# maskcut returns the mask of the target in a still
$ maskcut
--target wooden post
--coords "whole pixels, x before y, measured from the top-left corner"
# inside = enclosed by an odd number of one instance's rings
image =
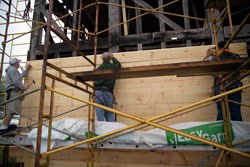
[[[163,21],[159,19],[160,32],[165,32],[166,31],[164,22]],[[158,5],[159,7],[163,5],[163,0],[158,0]],[[161,42],[161,48],[166,48],[166,43],[165,42]],[[159,11],[164,12],[164,8],[160,8]]]
[[[138,34],[142,33],[142,21],[141,17],[137,17],[139,18],[136,18],[136,33]],[[141,11],[137,9],[135,11],[136,17],[140,15],[141,15]],[[137,50],[142,50],[142,44],[137,44]],[[136,7],[140,7],[136,4],[135,5]]]
[[[189,11],[188,0],[182,0],[183,12],[183,13],[185,16],[189,16]],[[184,18],[184,23],[185,29],[190,29],[190,19],[185,17]],[[187,46],[191,46],[192,44],[191,45],[191,40],[186,40],[186,44]]]
[[[219,27],[219,29],[217,33],[217,37],[218,41],[224,41],[223,29],[219,21],[221,19],[220,12],[218,9],[215,9],[214,14],[216,21],[216,27]]]
[[[43,116],[45,92],[46,85],[46,81],[47,63],[48,63],[47,61],[49,45],[49,38],[51,27],[52,16],[54,1],[52,0],[50,0],[49,7],[49,11],[48,18],[47,22],[48,22],[46,29],[44,47],[43,65],[42,70],[41,84],[40,99],[39,105],[38,124],[37,136],[36,147],[36,154],[35,163],[35,167],[39,167],[40,166],[41,150],[42,129],[42,124]]]
[[[80,41],[79,43],[81,35],[80,29],[81,31],[81,17],[82,11],[81,9],[78,13],[78,23],[77,24],[78,28],[77,37],[77,42],[76,40],[77,44],[77,50],[80,50]],[[79,8],[82,8],[82,0],[80,0],[79,4]]]
[[[216,44],[219,41],[223,41],[224,39],[223,30],[221,26],[220,27],[220,23],[219,21],[221,17],[220,18],[220,13],[218,9],[213,8],[213,9],[206,10],[206,14],[208,19],[211,20],[209,26],[211,28],[212,44]],[[206,7],[207,1],[208,0],[204,0],[204,3]],[[216,31],[217,27],[219,28],[217,32],[217,34]],[[213,36],[212,34],[214,30],[214,34]],[[215,35],[216,34],[216,37]]]
[[[77,27],[78,21],[78,13],[80,12],[75,12],[73,13],[73,17],[72,24],[73,22],[72,29],[76,30],[78,26]],[[77,46],[77,33],[76,31],[72,31],[71,38],[72,42],[75,47]],[[73,11],[76,11],[78,9],[79,5],[79,0],[74,0],[73,3]],[[77,52],[75,49],[72,53],[72,56],[77,56]]]
[[[97,55],[98,39],[98,34],[97,36],[98,31],[98,27],[99,23],[98,25],[99,19],[99,3],[98,5],[99,0],[96,0],[96,6],[95,4],[96,9],[95,24],[94,40],[94,63],[93,70],[97,69],[96,68],[97,60]]]
[[[211,10],[210,9],[206,9],[207,0],[203,0],[205,12],[205,15],[208,20],[211,20]],[[210,30],[212,38],[212,39],[211,43],[214,44],[214,40],[213,29],[211,21],[210,22],[208,21],[206,22],[204,22],[204,26],[206,26],[207,24],[207,26]]]
[[[197,8],[194,0],[192,0],[191,3],[192,9],[194,16],[194,17],[198,17],[197,10]],[[195,21],[196,28],[200,28],[199,22],[200,21],[196,20]],[[206,10],[205,7],[204,9]]]
[[[42,38],[42,28],[36,30],[31,32],[30,47],[29,55],[27,56],[28,60],[36,60],[35,49],[36,51],[37,46],[41,44]],[[34,22],[32,22],[32,29],[34,29],[42,25],[38,24],[40,23],[38,23],[34,21],[43,22],[43,16],[40,10],[40,6],[45,6],[45,1],[43,0],[37,0],[35,1],[33,17]]]
[[[109,31],[109,51],[112,52],[118,52],[119,50],[118,40],[119,40],[121,33],[121,31],[120,26],[116,26],[118,27],[113,28],[110,30]],[[108,13],[109,21],[108,19],[109,25],[109,27],[111,27],[119,23],[120,23],[120,15],[121,17],[120,7],[116,6],[109,5],[108,8]],[[119,4],[120,1],[116,0],[109,0],[109,3],[112,4]]]

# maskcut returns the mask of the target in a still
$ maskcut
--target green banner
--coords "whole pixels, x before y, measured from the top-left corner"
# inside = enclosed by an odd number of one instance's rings
[[[89,136],[89,138],[91,138],[99,136],[99,135],[95,133],[94,135],[91,130],[89,134],[88,131],[85,131],[85,134],[87,140]]]
[[[217,122],[214,122],[197,126],[189,128],[183,129],[179,129],[179,130],[190,134],[196,136],[212,141],[223,144],[225,144],[224,134],[223,129],[223,122],[221,121]],[[170,132],[166,131],[166,137],[168,145],[201,145],[206,144],[195,140]],[[234,140],[235,136],[231,125],[232,142]]]

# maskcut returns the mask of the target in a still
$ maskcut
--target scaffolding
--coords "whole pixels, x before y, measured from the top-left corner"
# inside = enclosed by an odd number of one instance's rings
[[[1,6],[0,13],[1,11],[1,18],[5,21],[0,23],[1,29],[5,31],[4,32],[1,36],[2,37],[1,42],[1,56],[2,54],[1,61],[1,73],[0,77],[2,78],[3,74],[4,74],[3,70],[4,66],[8,64],[8,59],[15,58],[17,58],[22,61],[20,61],[20,65],[22,68],[25,66],[27,59],[27,53],[22,51],[29,46],[29,42],[28,44],[27,41],[23,40],[22,37],[26,38],[29,33],[24,33],[23,31],[28,28],[32,28],[29,24],[30,21],[29,18],[22,16],[22,11],[17,8],[23,8],[23,5],[26,5],[26,1],[18,0],[14,1],[10,0],[10,1],[3,0]],[[19,26],[23,26],[24,28],[22,29],[18,29],[14,27],[14,25]],[[21,38],[20,42],[17,40]],[[22,49],[19,48],[24,48]]]
[[[8,7],[8,9],[6,13],[6,18],[2,17],[5,21],[6,20],[5,35],[2,36],[4,36],[4,40],[3,40],[1,52],[2,56],[1,60],[1,64],[0,75],[1,73],[0,78],[1,81],[2,77],[3,65],[5,54],[6,44],[8,31],[10,19],[9,14],[10,16],[11,9],[11,5],[12,1],[9,1],[9,3],[5,1],[3,1]]]
[[[41,86],[40,88],[17,97],[17,99],[31,94],[40,91],[40,97],[38,121],[32,120],[37,123],[30,125],[30,127],[38,125],[37,138],[36,144],[37,148],[35,152],[19,145],[17,145],[18,147],[36,155],[35,162],[35,167],[45,166],[49,166],[51,154],[84,144],[88,144],[89,155],[87,166],[95,166],[93,150],[95,144],[117,137],[148,126],[151,126],[175,133],[180,135],[221,149],[221,152],[215,166],[218,166],[221,162],[224,153],[230,160],[230,153],[233,153],[250,158],[249,154],[234,149],[232,144],[230,130],[230,119],[228,106],[227,95],[250,88],[250,84],[234,89],[189,105],[185,106],[155,117],[148,119],[143,119],[121,112],[117,110],[94,103],[94,87],[90,84],[76,78],[66,71],[48,62],[48,54],[50,42],[50,32],[52,31],[66,43],[73,50],[73,54],[80,55],[93,66],[93,70],[96,68],[97,58],[98,36],[103,33],[122,25],[124,26],[124,32],[126,35],[126,24],[131,21],[150,13],[161,13],[167,15],[171,15],[184,18],[205,21],[211,21],[216,49],[218,51],[218,42],[217,35],[218,29],[216,19],[208,20],[199,18],[160,11],[160,9],[170,5],[178,1],[176,0],[153,9],[148,9],[124,5],[124,0],[122,5],[96,1],[88,6],[82,7],[82,1],[79,2],[81,8],[75,10],[71,13],[63,16],[54,21],[53,16],[53,9],[54,1],[50,0],[48,14],[46,15],[47,19],[47,24],[35,21],[33,21],[41,25],[29,32],[33,32],[46,26],[46,31],[44,41],[44,47],[42,73]],[[53,112],[54,100],[54,94],[58,94],[86,104],[80,107],[88,107],[88,139],[82,141],[78,138],[79,142],[75,143],[71,145],[51,150],[50,146],[51,138],[51,129],[58,131],[58,130],[52,127],[53,118],[60,116],[61,114],[54,116]],[[195,110],[201,107],[204,107],[210,104],[214,104],[218,99],[225,102],[225,106],[223,107],[225,139],[226,139],[226,145],[219,144],[169,127],[159,124],[160,122]],[[95,32],[88,32],[88,35],[93,36],[94,40],[94,58],[92,60],[79,50],[79,39],[81,33],[85,33],[78,24],[77,29],[72,28],[72,33],[78,37],[74,44],[66,38],[58,28],[64,28],[55,24],[57,20],[60,20],[72,14],[76,17],[78,12],[78,17],[81,18],[81,11],[91,6],[95,6],[96,10],[95,25]],[[106,134],[94,137],[95,128],[94,124],[95,116],[94,110],[95,106],[139,122],[129,126]],[[104,30],[98,30],[98,25],[99,5],[115,6],[123,9],[123,22],[112,26]],[[89,98],[86,100],[70,95],[56,89],[55,82],[57,81],[84,92],[88,94]],[[224,49],[229,45],[242,28],[246,21],[249,17],[250,13],[244,18],[241,24],[233,34],[232,23],[229,0],[227,0],[227,5],[226,10],[230,24],[230,27],[232,35],[228,41]],[[42,126],[46,126],[49,128],[48,135],[48,152],[41,154]],[[144,11],[144,13],[128,20],[127,21],[124,12],[124,8],[129,8]],[[50,103],[49,114],[44,114],[45,92],[50,91]],[[226,76],[224,80],[240,70],[249,63],[249,58],[243,65],[234,72]],[[5,43],[7,42],[7,38],[5,38],[2,52],[2,59],[3,59],[5,53]],[[52,69],[58,73],[59,77],[47,71],[48,68]],[[249,75],[249,70],[238,79],[240,80]],[[9,22],[7,18],[5,37],[7,36]],[[63,79],[63,75],[73,80],[73,83]],[[210,10],[213,17],[216,6]],[[12,99],[0,104],[3,105],[16,99]],[[78,108],[64,112],[67,113],[80,109]],[[231,162],[227,161],[227,166],[232,166]],[[4,136],[0,136],[0,140],[4,140]],[[222,52],[216,52],[218,57]],[[51,82],[49,87],[48,85],[48,78]],[[1,73],[3,66],[3,60],[2,61],[1,68]],[[49,123],[45,125],[44,121],[49,121]],[[40,162],[45,158],[45,163]],[[22,114],[21,116],[31,119]],[[248,141],[242,141],[243,143]],[[15,143],[10,143],[15,145]]]

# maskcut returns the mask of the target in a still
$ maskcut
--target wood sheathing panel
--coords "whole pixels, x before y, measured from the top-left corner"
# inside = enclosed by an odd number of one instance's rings
[[[214,84],[212,76],[179,77],[173,76],[163,76],[161,77],[139,78],[117,80],[115,94],[117,102],[116,109],[140,118],[147,119],[199,101],[210,97],[211,87]],[[207,159],[204,165],[215,165],[216,158],[211,160],[206,156],[213,155],[214,151],[156,151],[152,152],[149,150],[143,151],[135,150],[131,151],[115,150],[102,150],[96,152],[97,157],[96,162],[101,167],[116,167],[114,166],[126,167],[130,166],[137,167],[149,167],[153,165],[159,167],[167,166],[171,167],[186,166],[199,163],[202,160]],[[199,61],[206,55],[206,50],[211,46],[199,46],[197,47],[190,47],[152,50],[132,52],[116,53],[115,57],[121,61],[123,67],[129,67],[147,65],[165,64],[169,63]],[[58,166],[78,166],[86,166],[86,152],[81,149],[72,149],[65,152],[58,153],[52,156],[51,167]],[[164,121],[162,124],[169,125],[176,123],[192,121],[214,121],[217,113],[215,103],[199,110]],[[68,72],[76,72],[93,69],[86,60],[81,57],[72,57],[70,58],[52,59],[48,61]],[[37,120],[39,105],[39,91],[25,98],[23,102],[23,114]],[[84,105],[85,104],[59,95],[55,95],[54,112],[54,116],[68,110]],[[42,61],[30,61],[33,67],[25,81],[26,85],[35,79],[36,84],[30,87],[30,91],[40,87]],[[60,83],[56,81],[56,89],[64,92],[70,95],[88,100],[89,96],[85,93]],[[25,166],[29,167],[34,165],[34,159],[30,154],[15,150],[11,150],[11,157],[15,157],[19,160],[25,162]],[[86,107],[55,119],[56,120],[66,118],[79,118],[87,120],[88,108]],[[240,44],[234,44],[230,45],[230,50],[234,52],[239,53],[242,57],[246,57],[246,45],[242,43]],[[250,90],[243,90],[243,103],[250,105]],[[242,114],[245,121],[250,121],[249,109],[242,105]],[[44,112],[48,114],[49,108],[50,92],[46,92]],[[135,123],[135,121],[119,116],[117,121],[127,124]],[[27,126],[30,122],[26,119],[21,119],[21,126]],[[239,157],[236,162],[243,163],[250,161],[245,159],[238,161]],[[58,76],[60,75],[51,69],[47,71]],[[250,83],[250,77],[244,79],[244,83]],[[47,79],[47,85],[51,86],[51,80]],[[100,54],[96,62],[101,63]],[[64,79],[68,78],[62,75]]]
[[[115,94],[117,102],[116,109],[135,116],[146,119],[150,118],[199,101],[208,98],[211,92],[211,87],[213,84],[213,80],[212,76],[199,76],[187,77],[165,76],[159,77],[124,79],[117,80],[115,91]],[[199,46],[195,47],[189,47],[153,50],[118,53],[114,55],[121,61],[123,67],[129,67],[147,65],[166,64],[170,63],[183,62],[200,61],[205,56],[207,48],[211,46]],[[198,110],[163,122],[163,124],[168,125],[181,122],[192,121],[214,121],[216,117],[216,108],[214,104]],[[81,57],[70,57],[72,58],[50,59],[49,62],[59,67],[68,72],[76,72],[93,69],[85,59]],[[84,105],[83,103],[55,94],[54,115],[56,115],[68,110]],[[32,117],[33,119],[37,119],[39,104],[39,92],[28,96],[23,102],[23,114]],[[31,61],[30,63],[33,67],[25,82],[27,84],[33,80],[37,83],[30,88],[30,90],[40,87],[41,75],[42,61]],[[56,89],[64,92],[70,95],[88,100],[89,98],[88,94],[58,82],[56,82]],[[69,118],[78,118],[87,119],[88,112],[88,108],[86,107],[55,119]],[[229,49],[233,52],[239,53],[242,57],[246,57],[246,45],[243,43],[239,44],[231,44]],[[50,92],[46,91],[44,112],[48,114],[49,108],[50,96]],[[243,90],[243,103],[250,104],[250,90]],[[249,121],[250,117],[247,113],[248,109],[242,105],[242,113],[244,120]],[[130,124],[134,121],[118,115],[118,121],[123,123]],[[58,76],[61,76],[52,69],[48,69],[48,72]],[[22,126],[24,126],[28,123],[26,119],[22,119]],[[51,80],[47,78],[47,86],[51,86]],[[249,83],[250,79],[248,78],[244,79],[244,83]],[[100,55],[98,55],[97,63],[101,63]],[[63,79],[71,80],[62,75]]]
[[[184,151],[172,150],[164,150],[166,151],[158,150],[123,150],[101,149],[99,150],[95,150],[94,154],[95,160],[94,166],[97,167],[150,167],[171,167],[204,166],[210,167],[214,166],[217,160],[220,151],[196,151],[188,150]],[[86,162],[88,158],[86,149],[78,148],[73,148],[52,155],[51,160],[50,167],[86,167],[87,163]],[[34,156],[21,150],[17,148],[11,148],[10,151],[12,158],[19,162],[24,162],[25,167],[34,167]],[[249,159],[232,153],[231,160],[235,166],[249,166]]]

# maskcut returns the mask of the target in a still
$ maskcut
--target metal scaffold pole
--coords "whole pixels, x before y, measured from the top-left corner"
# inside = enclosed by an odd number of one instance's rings
[[[0,81],[2,78],[3,70],[4,58],[6,54],[5,52],[6,50],[6,44],[8,33],[9,25],[10,21],[10,17],[11,9],[12,0],[9,0],[9,1],[10,2],[2,1],[8,5],[8,11],[6,13],[6,23],[5,30],[4,39],[2,43],[2,56],[1,61],[0,76]]]
[[[41,83],[40,100],[39,107],[39,111],[38,122],[39,120],[37,133],[36,152],[35,167],[39,167],[40,166],[40,162],[41,154],[40,156],[41,151],[42,127],[43,114],[44,106],[44,101],[46,85],[46,76],[47,62],[49,42],[50,33],[51,27],[52,15],[53,9],[53,5],[54,1],[52,0],[50,0],[49,3],[49,12],[48,17],[46,30],[45,37],[44,47],[43,62],[42,74]]]
[[[233,27],[231,13],[230,5],[230,1],[226,0],[226,8],[225,14],[221,20],[220,26],[216,27],[216,21],[217,21],[214,14],[215,10],[216,7],[217,9],[218,4],[218,0],[217,0],[213,9],[211,9],[212,21],[212,26],[216,49],[216,58],[219,59],[219,57],[229,45],[239,32],[245,24],[250,15],[250,13],[247,14],[238,27],[236,31],[237,32],[233,32]],[[231,121],[229,105],[229,100],[227,96],[221,98],[221,102],[223,118],[223,123],[225,143],[228,148],[232,148],[233,147],[232,142]],[[227,15],[228,17],[228,21],[229,21],[231,37],[229,39],[223,49],[219,50],[218,45],[218,40],[217,33],[219,29],[226,17]],[[233,166],[232,158],[231,157],[231,153],[225,150],[221,150],[221,152],[219,156],[215,165],[215,166],[219,166],[223,161],[223,154],[226,159],[225,164],[227,166]],[[229,77],[234,75],[239,71],[241,67],[240,67],[233,72],[222,79],[220,83],[220,88],[222,92],[224,92],[226,87],[231,86],[227,84],[223,86],[222,87],[222,83],[226,81]],[[245,60],[247,61],[241,66],[244,66],[244,64],[248,63],[249,60]],[[246,76],[249,75],[248,73]],[[238,80],[240,79],[239,77]]]
[[[201,138],[172,128],[160,125],[154,122],[155,120],[163,118],[171,114],[172,114],[203,104],[208,102],[228,95],[242,90],[250,87],[250,84],[244,86],[225,92],[220,94],[189,105],[184,107],[182,107],[171,112],[168,112],[164,114],[157,116],[147,120],[136,117],[117,110],[100,105],[96,103],[91,102],[75,97],[53,89],[48,87],[46,89],[50,91],[54,91],[56,93],[76,100],[82,102],[101,108],[106,110],[123,116],[139,122],[139,123],[134,124],[124,128],[109,132],[105,134],[101,135],[79,142],[64,147],[58,148],[48,152],[44,153],[43,152],[43,157],[45,157],[51,154],[58,152],[87,143],[91,142],[91,143],[103,138],[134,128],[143,124],[148,124],[148,125],[175,133],[201,142],[212,146],[217,147],[225,151],[226,151],[244,156],[249,158],[250,156],[249,154],[245,153],[217,143],[212,141]]]

